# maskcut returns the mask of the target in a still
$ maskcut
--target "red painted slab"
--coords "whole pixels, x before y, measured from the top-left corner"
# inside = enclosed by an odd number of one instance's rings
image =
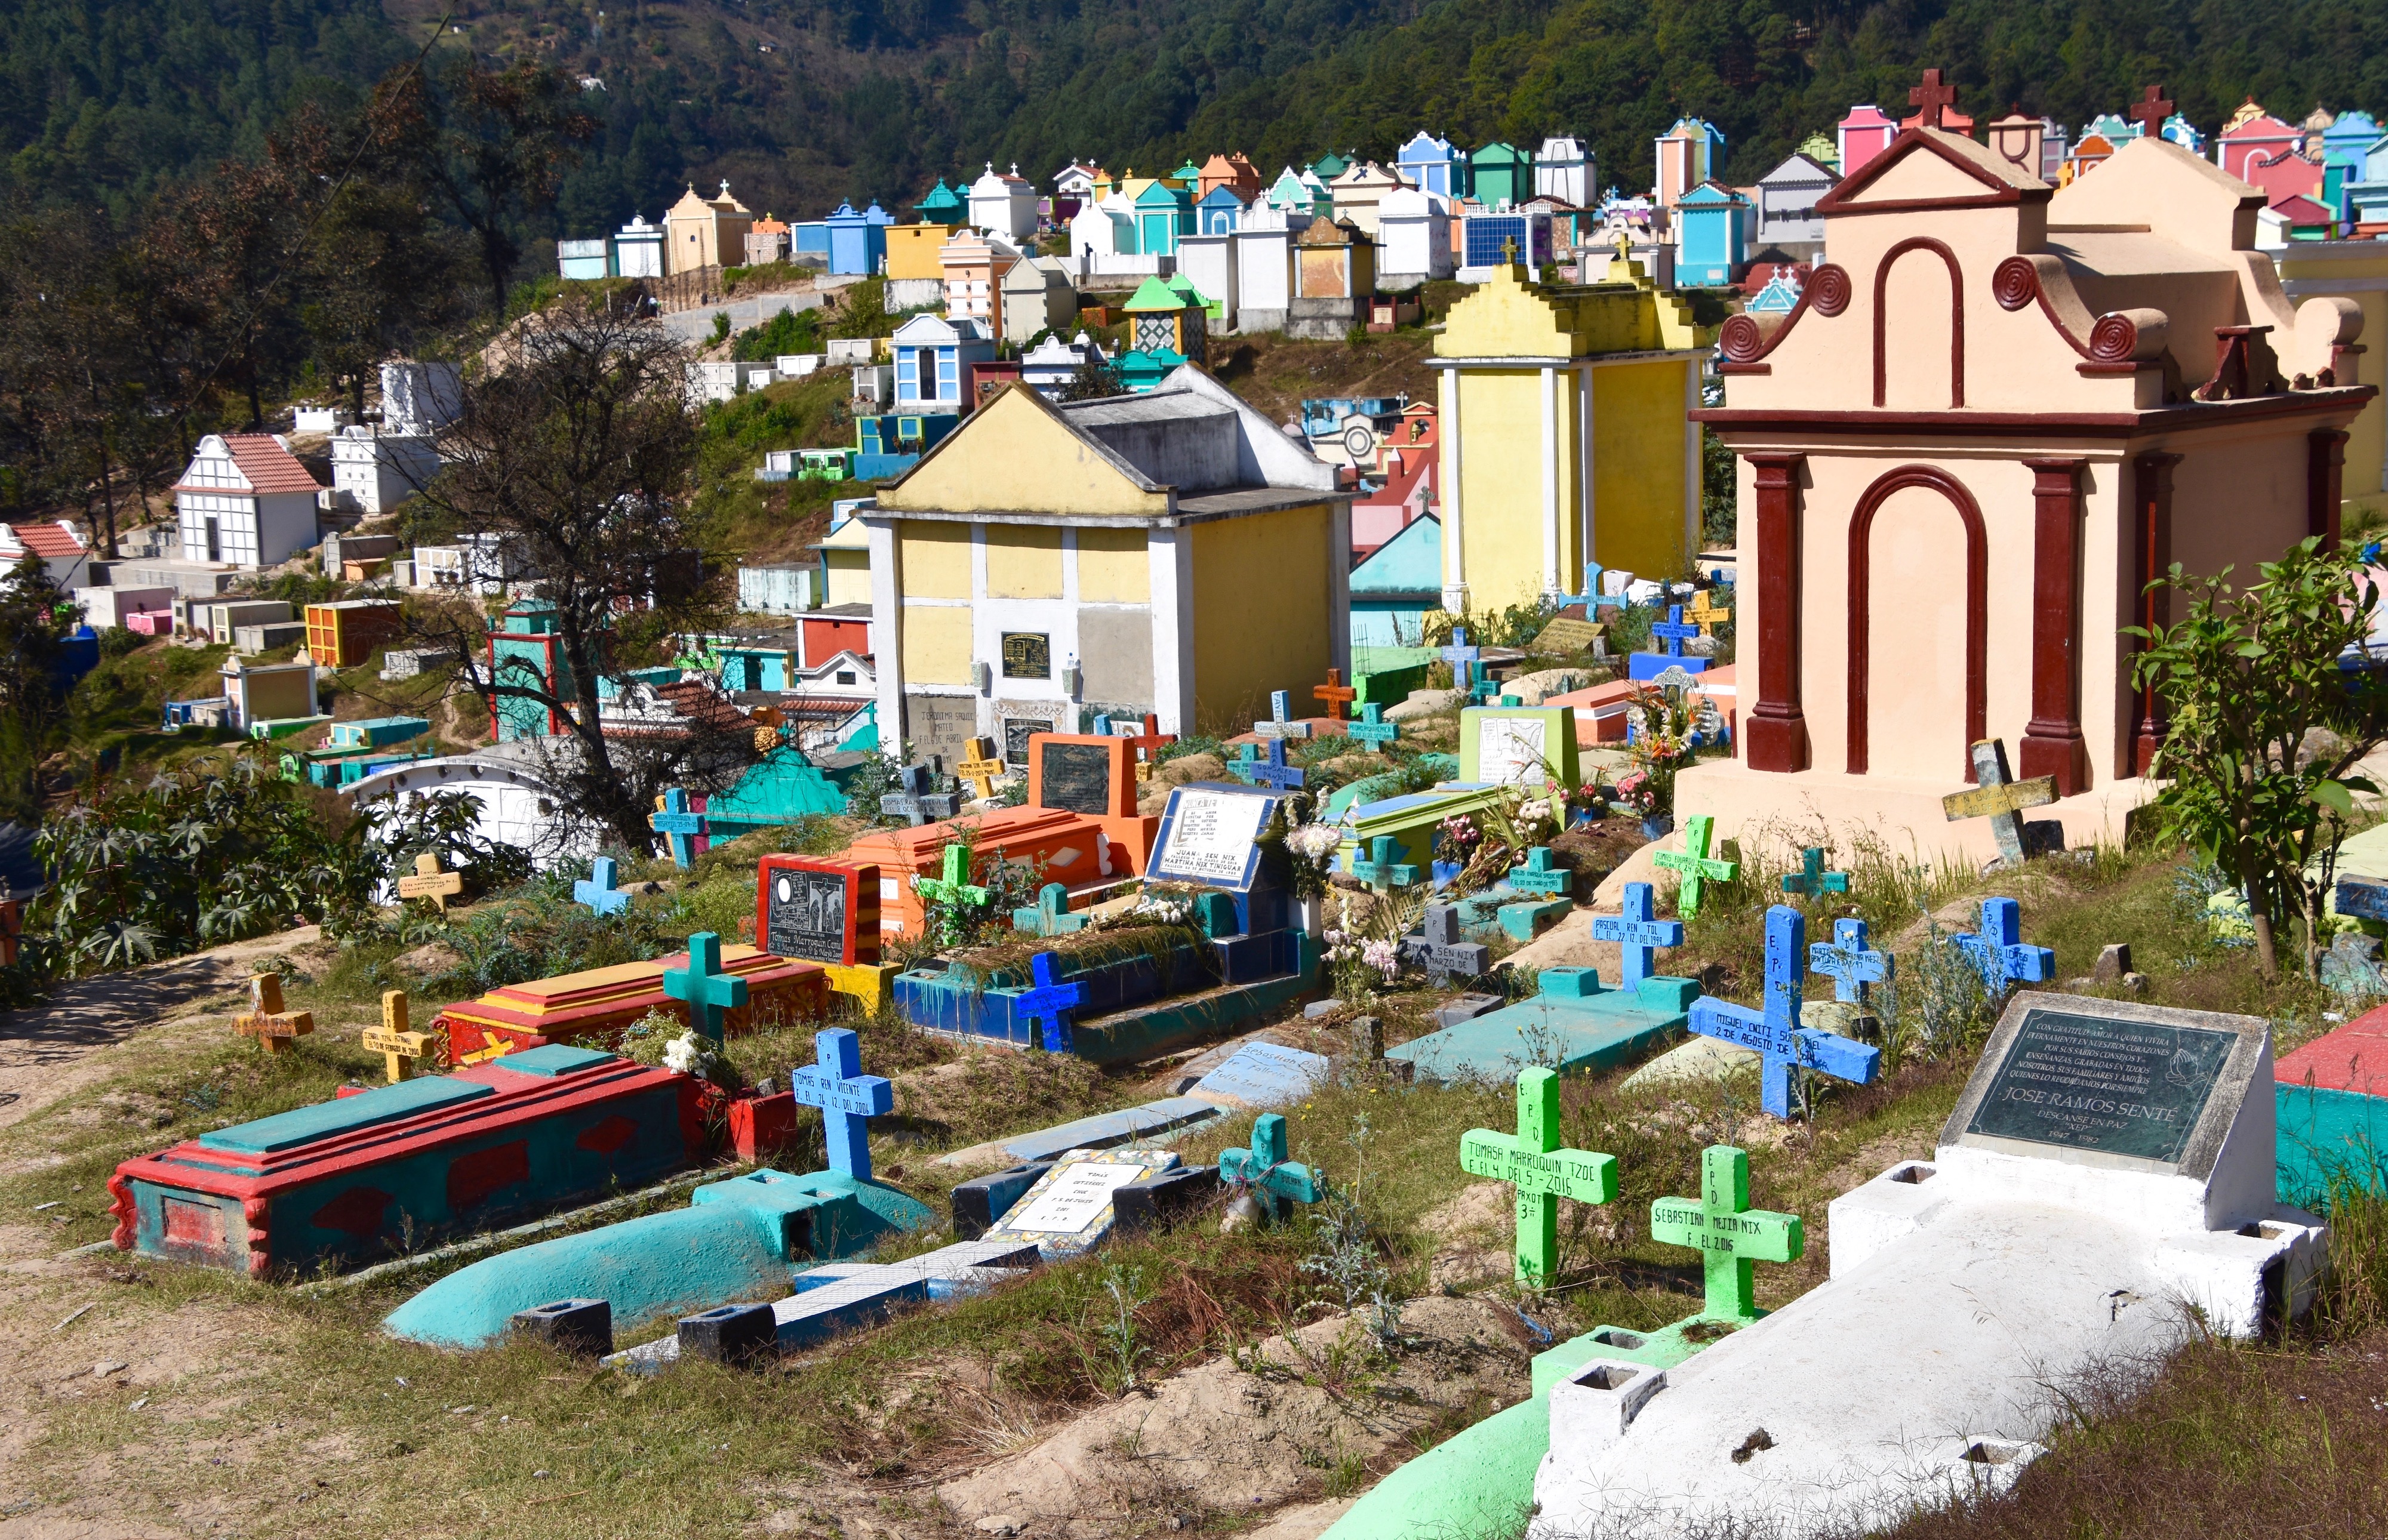
[[[553,1041],[603,1048],[617,1046],[623,1030],[654,1009],[686,1021],[686,1005],[665,995],[661,978],[667,968],[686,968],[689,956],[681,954],[585,971],[500,988],[476,1000],[450,1004],[438,1014],[434,1028],[448,1034],[451,1063],[469,1064]],[[743,943],[722,946],[721,971],[746,978],[750,1004],[726,1014],[725,1032],[743,1035],[757,1021],[819,1020],[826,1014],[829,990],[826,972],[818,965],[777,957]]]
[[[2382,1004],[2278,1059],[2275,1073],[2277,1081],[2388,1097],[2388,1006]]]

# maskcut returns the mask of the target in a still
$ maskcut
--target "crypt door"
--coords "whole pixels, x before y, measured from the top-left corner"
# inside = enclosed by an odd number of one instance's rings
[[[1963,485],[1937,467],[1911,464],[1879,477],[1859,500],[1849,524],[1849,586],[1847,765],[1849,773],[1935,780],[1970,779],[1969,745],[1986,732],[1987,539],[1979,507]]]

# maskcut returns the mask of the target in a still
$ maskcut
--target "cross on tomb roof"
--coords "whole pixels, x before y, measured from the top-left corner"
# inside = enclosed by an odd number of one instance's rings
[[[1738,875],[1738,863],[1708,857],[1714,820],[1712,815],[1696,814],[1684,821],[1683,852],[1661,852],[1653,856],[1654,865],[1681,874],[1677,898],[1679,915],[1687,919],[1696,917],[1706,881],[1732,882]]]
[[[1958,94],[1953,84],[1944,84],[1942,71],[1937,68],[1924,70],[1922,82],[1909,92],[1909,102],[1919,108],[1923,125],[1937,128],[1944,127],[1943,118],[1946,111],[1955,106]]]
[[[1048,1053],[1063,1052],[1071,1047],[1071,1024],[1069,1013],[1086,1003],[1084,984],[1059,982],[1053,976],[1053,953],[1040,951],[1032,957],[1033,987],[1014,998],[1014,1009],[1020,1016],[1041,1024],[1041,1046]]]
[[[575,882],[573,890],[574,900],[600,916],[619,913],[628,908],[631,894],[617,888],[617,865],[611,857],[599,856],[593,859],[590,878]]]
[[[2140,124],[2144,136],[2160,139],[2165,121],[2173,113],[2176,103],[2163,98],[2161,83],[2148,85],[2142,98],[2131,105],[2126,116]]]
[[[1756,1262],[1785,1263],[1798,1259],[1804,1253],[1804,1227],[1798,1215],[1749,1209],[1747,1154],[1732,1146],[1715,1145],[1703,1151],[1702,1193],[1698,1200],[1665,1196],[1652,1202],[1651,1231],[1653,1240],[1702,1252],[1706,1298],[1701,1319],[1747,1323],[1759,1318],[1754,1303],[1754,1269]]]
[[[858,1180],[870,1180],[872,1173],[867,1140],[867,1118],[892,1111],[892,1083],[884,1078],[860,1074],[858,1036],[849,1029],[830,1029],[816,1033],[817,1065],[790,1070],[792,1098],[798,1104],[821,1109],[830,1169]]]
[[[1266,1212],[1274,1218],[1280,1213],[1280,1199],[1307,1204],[1317,1202],[1324,1192],[1315,1169],[1289,1160],[1285,1117],[1278,1114],[1264,1114],[1255,1120],[1249,1148],[1230,1148],[1221,1152],[1219,1170],[1223,1180],[1253,1192]]]
[[[1811,943],[1810,950],[1810,969],[1835,979],[1836,1001],[1863,1004],[1872,983],[1886,981],[1895,975],[1896,955],[1869,948],[1869,927],[1862,918],[1845,917],[1835,921],[1833,941]]]
[[[1609,1155],[1561,1147],[1560,1079],[1547,1067],[1524,1069],[1517,1082],[1517,1132],[1509,1133],[1477,1128],[1463,1133],[1458,1160],[1464,1171],[1514,1186],[1516,1223],[1515,1256],[1517,1280],[1524,1283],[1546,1281],[1556,1272],[1557,1199],[1562,1196],[1591,1205],[1613,1201],[1618,1192],[1617,1161]]]
[[[1535,846],[1529,850],[1524,864],[1510,870],[1504,880],[1515,890],[1556,895],[1571,893],[1575,875],[1571,868],[1557,865],[1548,846]]]
[[[1637,991],[1643,979],[1652,976],[1655,949],[1680,947],[1685,931],[1681,921],[1659,921],[1654,918],[1654,886],[1645,882],[1631,882],[1625,887],[1620,915],[1594,917],[1591,932],[1594,940],[1618,941],[1621,956],[1621,989],[1628,993]]]
[[[1703,635],[1700,625],[1683,623],[1683,606],[1676,604],[1669,606],[1669,620],[1652,623],[1649,628],[1650,635],[1664,641],[1663,655],[1673,658],[1683,657],[1682,642]]]
[[[723,1026],[727,1011],[746,1006],[750,988],[743,978],[720,972],[720,941],[717,933],[698,932],[689,937],[689,960],[687,967],[663,970],[662,984],[667,997],[682,1001],[688,1005],[692,1028],[702,1037],[718,1045],[723,1039]]]
[[[1754,1010],[1705,996],[1693,1003],[1688,1022],[1692,1032],[1758,1051],[1762,1056],[1760,1079],[1761,1105],[1772,1117],[1789,1117],[1794,1068],[1805,1068],[1858,1084],[1872,1083],[1879,1069],[1880,1049],[1799,1024],[1807,961],[1804,915],[1795,908],[1775,904],[1766,915],[1764,1009]]]
[[[1083,929],[1086,923],[1086,915],[1071,914],[1068,890],[1062,883],[1051,882],[1041,886],[1035,905],[1016,908],[1013,913],[1014,928],[1048,938]]]

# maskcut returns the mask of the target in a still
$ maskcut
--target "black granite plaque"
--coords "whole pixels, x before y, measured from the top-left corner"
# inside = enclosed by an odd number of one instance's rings
[[[1110,814],[1111,751],[1105,746],[1094,744],[1048,742],[1041,746],[1039,806],[1100,816]]]
[[[1046,634],[1029,633],[1003,633],[1000,639],[1003,676],[1007,678],[1047,679],[1051,675],[1049,637]]]
[[[845,878],[835,873],[779,869],[770,874],[767,950],[774,955],[812,962],[834,964],[845,961]]]
[[[1034,735],[1054,731],[1053,723],[1044,719],[1005,719],[1002,724],[1004,738],[1004,754],[1007,763],[1025,768],[1029,764],[1030,740]]]
[[[1972,1118],[1966,1132],[2166,1163],[2178,1162],[2237,1041],[2229,1032],[2033,1007],[2028,1011]]]

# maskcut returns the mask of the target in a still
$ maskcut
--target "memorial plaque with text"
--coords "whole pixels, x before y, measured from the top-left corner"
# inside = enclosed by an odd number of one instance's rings
[[[1150,871],[1156,877],[1200,882],[1241,890],[1249,887],[1258,865],[1257,837],[1268,827],[1277,799],[1271,795],[1198,784],[1172,791]]]
[[[769,900],[766,949],[775,955],[815,962],[836,963],[844,961],[847,944],[846,898],[847,879],[837,873],[783,869],[768,875]]]
[[[1965,1128],[1967,1133],[2169,1164],[2179,1161],[2238,1040],[2233,1032],[2035,1006],[2028,1009]]]
[[[1000,639],[1001,671],[1005,678],[1039,679],[1049,678],[1051,673],[1049,638],[1046,634],[1027,633],[1003,633]]]
[[[1111,812],[1111,751],[1102,745],[1047,741],[1037,746],[1040,751],[1038,806],[1079,813],[1091,816],[1104,816]]]

